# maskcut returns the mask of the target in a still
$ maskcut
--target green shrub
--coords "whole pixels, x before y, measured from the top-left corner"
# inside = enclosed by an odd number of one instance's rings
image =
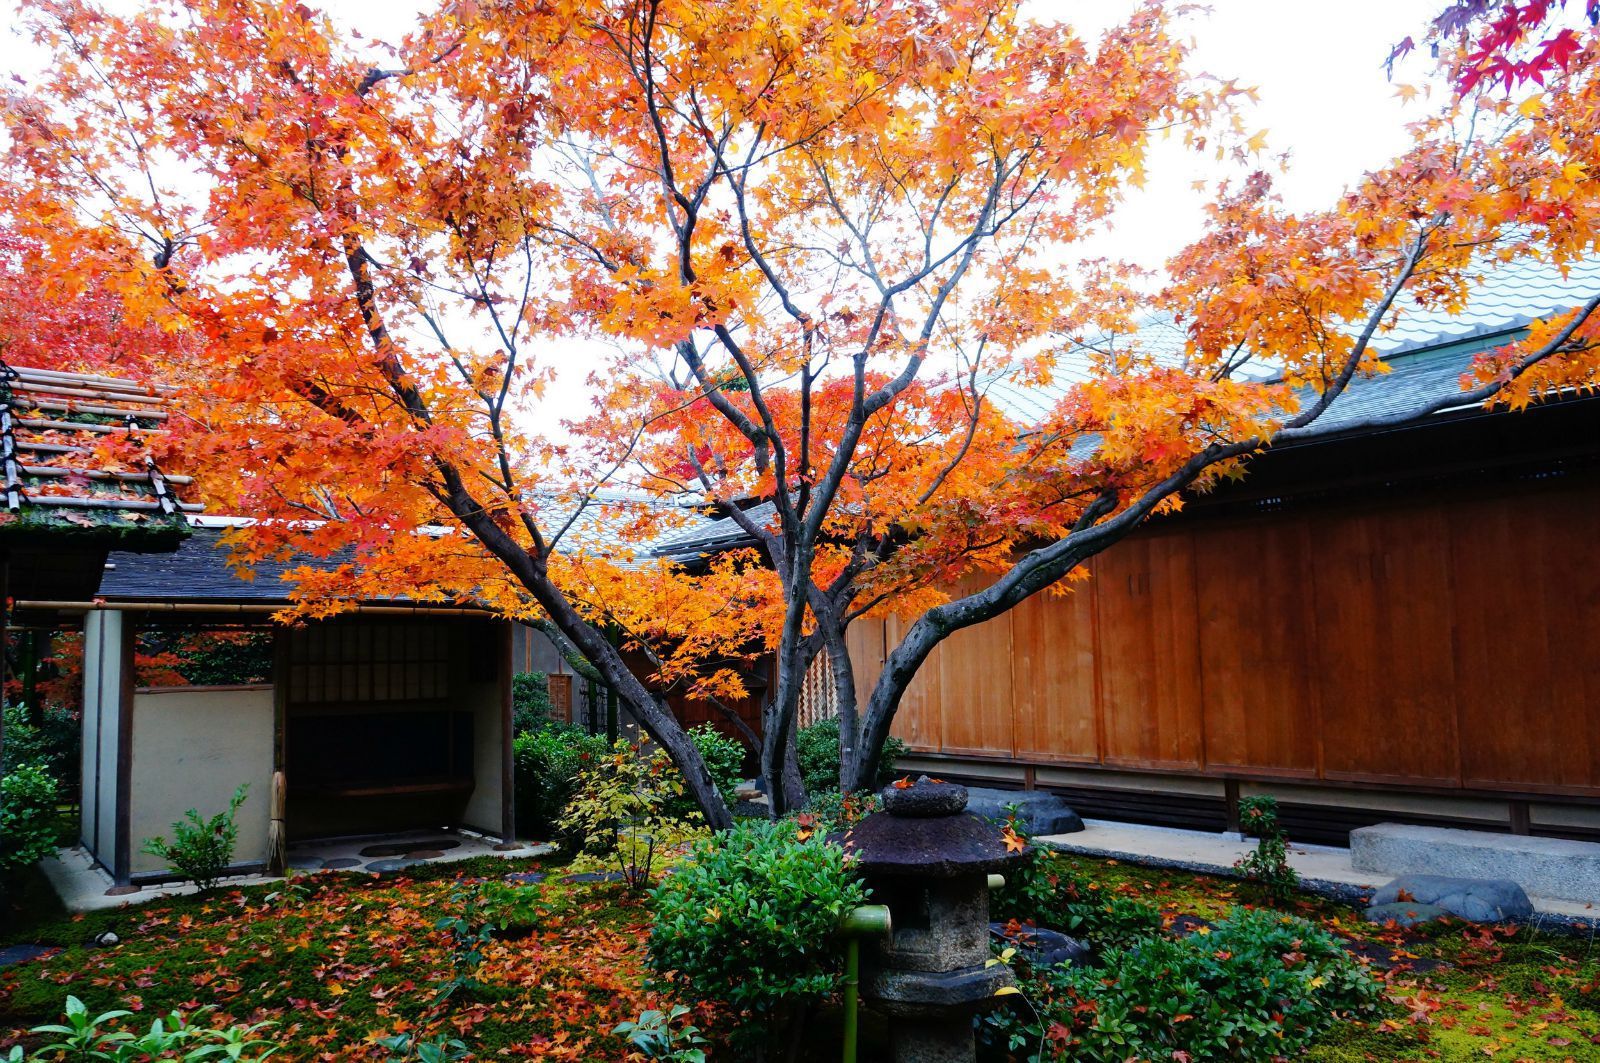
[[[609,753],[583,766],[559,826],[563,833],[576,840],[585,853],[610,858],[631,889],[641,889],[649,880],[656,859],[662,852],[691,836],[697,828],[674,813],[684,792],[683,780],[663,751],[647,753],[640,746],[620,739]]]
[[[57,843],[56,807],[58,796],[57,782],[40,763],[20,765],[0,778],[0,877],[9,879],[55,851]]]
[[[548,674],[543,672],[523,672],[514,674],[512,681],[513,735],[517,736],[534,731],[552,723],[553,707],[548,690]]]
[[[79,770],[79,749],[80,719],[76,712],[57,706],[48,706],[43,713],[42,725],[34,725],[25,706],[9,706],[4,709],[4,750],[3,767],[6,774],[24,765],[35,764],[42,766],[63,787],[69,785]]]
[[[806,811],[790,816],[803,826],[824,834],[848,830],[865,817],[880,810],[883,804],[877,793],[859,793],[842,794],[836,789],[810,792]]]
[[[1265,795],[1244,797],[1239,802],[1241,823],[1244,833],[1258,837],[1257,849],[1238,860],[1235,866],[1270,899],[1279,903],[1287,902],[1293,895],[1299,883],[1298,873],[1289,865],[1287,858],[1287,836],[1279,824],[1276,798]]]
[[[691,728],[688,733],[706,765],[719,793],[731,809],[735,801],[737,788],[743,780],[743,767],[745,759],[745,747],[736,740],[725,736],[708,722]],[[698,805],[687,791],[674,801],[672,811],[680,819],[701,819]]]
[[[1021,1059],[1122,1063],[1128,1059],[1264,1061],[1297,1057],[1318,1036],[1344,1018],[1373,1016],[1382,1000],[1382,989],[1329,932],[1302,920],[1266,910],[1237,910],[1211,930],[1179,940],[1157,937],[1106,953],[1096,968],[1047,967],[1021,987],[1030,1005],[991,1015],[986,1020],[986,1037]]]
[[[31,1034],[55,1038],[39,1046],[31,1058],[35,1060],[65,1059],[117,1063],[160,1058],[190,1062],[214,1059],[262,1061],[279,1049],[257,1035],[270,1024],[236,1025],[221,1029],[192,1024],[179,1011],[155,1020],[144,1034],[102,1028],[132,1015],[131,1011],[119,1010],[91,1016],[84,1004],[74,996],[67,996],[65,1022],[33,1028]],[[26,1058],[21,1047],[16,1047],[6,1057],[7,1063],[21,1063]]]
[[[837,717],[820,721],[799,729],[796,734],[796,745],[798,764],[807,794],[839,789],[840,755],[840,726]],[[880,781],[893,773],[895,761],[909,753],[909,747],[898,738],[890,737],[885,742],[878,761],[877,776]]]
[[[689,1008],[680,1004],[665,1012],[656,1009],[646,1010],[635,1020],[618,1024],[611,1032],[626,1038],[629,1045],[651,1060],[659,1060],[668,1063],[705,1063],[706,1053],[702,1046],[708,1043],[697,1027],[686,1022],[678,1025],[689,1013]]]
[[[1058,930],[1083,939],[1099,950],[1130,946],[1159,934],[1162,920],[1158,908],[1138,899],[1107,893],[1089,878],[1035,848],[1025,862],[1006,871],[1004,886],[990,895],[991,918],[1000,921],[1014,920]]]
[[[540,728],[517,735],[513,743],[516,818],[519,832],[538,838],[552,838],[558,836],[558,825],[567,804],[574,793],[581,770],[606,754],[607,744],[603,736],[592,736],[578,728],[563,724],[548,724]]]
[[[168,865],[204,890],[214,887],[232,862],[238,831],[236,816],[247,795],[248,784],[241,784],[231,798],[227,809],[207,819],[201,817],[195,809],[188,809],[184,818],[172,824],[173,840],[169,842],[160,836],[147,839],[142,851],[166,861]]]
[[[842,849],[816,837],[801,841],[792,822],[743,824],[702,840],[652,894],[655,921],[649,943],[649,965],[685,998],[721,1002],[732,1011],[736,1039],[744,1049],[786,1044],[796,1038],[809,1010],[836,991],[840,981],[839,925],[846,912],[866,902],[867,894]]]

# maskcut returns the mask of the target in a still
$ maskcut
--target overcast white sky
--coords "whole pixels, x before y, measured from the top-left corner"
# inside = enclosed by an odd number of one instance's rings
[[[1196,68],[1258,87],[1261,101],[1245,116],[1250,129],[1266,128],[1271,152],[1290,151],[1289,170],[1276,178],[1289,207],[1307,209],[1328,204],[1349,184],[1405,147],[1404,123],[1423,114],[1419,102],[1403,107],[1381,64],[1393,43],[1411,34],[1418,37],[1445,0],[1347,0],[1339,5],[1309,0],[1212,0],[1210,12],[1191,15],[1186,21],[1196,42]],[[1149,185],[1131,199],[1115,235],[1092,250],[1154,268],[1199,232],[1203,195],[1192,187],[1197,179],[1215,177],[1173,145],[1158,152]],[[321,5],[368,38],[395,39],[403,35],[420,4],[413,0],[332,0]],[[1066,19],[1085,28],[1101,26],[1133,8],[1131,0],[1031,0],[1033,17]],[[15,36],[16,15],[7,2],[0,39],[0,77],[16,70],[25,76],[40,59]],[[544,401],[569,416],[582,401],[584,372],[564,372]],[[1396,82],[1423,79],[1425,60],[1396,71]]]

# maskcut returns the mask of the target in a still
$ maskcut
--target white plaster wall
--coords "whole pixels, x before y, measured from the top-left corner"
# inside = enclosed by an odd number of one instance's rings
[[[90,611],[85,618],[84,649],[84,699],[82,749],[82,840],[91,853],[106,866],[112,866],[115,858],[118,738],[118,719],[122,686],[121,682],[123,615],[114,611]]]
[[[145,839],[158,835],[170,836],[171,825],[193,807],[205,818],[224,810],[236,787],[248,783],[248,796],[237,817],[239,834],[233,862],[243,864],[266,860],[274,729],[274,694],[271,686],[244,688],[179,688],[137,692],[133,702],[131,812],[130,823],[131,869],[134,874],[165,870],[160,859],[141,852]]]
[[[498,834],[501,828],[503,721],[503,695],[499,684],[491,678],[486,681],[474,681],[462,687],[457,707],[472,710],[474,719],[474,787],[464,814],[464,824]]]

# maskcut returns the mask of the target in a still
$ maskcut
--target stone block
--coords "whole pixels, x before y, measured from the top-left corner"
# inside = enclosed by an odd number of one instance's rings
[[[1032,837],[1078,832],[1085,829],[1082,820],[1060,796],[1042,791],[1014,791],[972,787],[967,790],[967,810],[997,823],[1005,823],[1008,817],[1007,805],[1018,805],[1017,815],[1025,833]]]
[[[1380,872],[1391,875],[1420,874],[1467,878],[1511,880],[1533,896],[1600,904],[1600,843],[1392,823],[1384,823],[1351,831],[1351,862],[1355,870]]]

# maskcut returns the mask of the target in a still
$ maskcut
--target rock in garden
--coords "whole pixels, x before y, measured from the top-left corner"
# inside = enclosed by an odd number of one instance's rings
[[[968,788],[967,810],[998,823],[1006,823],[1008,816],[1007,806],[1017,804],[1016,816],[1026,834],[1030,836],[1039,836],[1079,832],[1085,829],[1082,820],[1060,796],[1042,791],[1010,791],[988,788]]]
[[[1450,916],[1450,912],[1443,908],[1432,904],[1396,901],[1388,903],[1376,904],[1366,909],[1365,918],[1370,922],[1384,926],[1392,922],[1402,927],[1409,928]]]
[[[1483,879],[1415,874],[1399,877],[1378,890],[1371,901],[1375,908],[1399,902],[1437,907],[1468,922],[1486,923],[1526,920],[1533,915],[1533,907],[1522,887],[1509,879]]]
[[[1056,930],[1026,926],[1012,926],[1008,932],[1008,924],[993,922],[989,925],[991,934],[1017,950],[1018,959],[1032,970],[1062,965],[1074,966],[1088,963],[1090,948],[1084,943]]]
[[[564,883],[581,884],[591,884],[617,882],[625,881],[625,876],[619,872],[611,872],[585,872],[566,875],[560,881]]]
[[[328,859],[323,862],[321,866],[321,870],[339,870],[351,868],[359,866],[362,861],[355,858],[341,857]]]
[[[383,860],[376,860],[366,865],[366,870],[378,874],[388,874],[397,873],[416,865],[418,861],[399,859],[387,859]]]
[[[520,885],[533,885],[544,881],[547,873],[541,872],[514,872],[503,876],[507,882]]]
[[[0,948],[0,968],[32,960],[57,950],[47,946],[31,944],[21,944]]]

